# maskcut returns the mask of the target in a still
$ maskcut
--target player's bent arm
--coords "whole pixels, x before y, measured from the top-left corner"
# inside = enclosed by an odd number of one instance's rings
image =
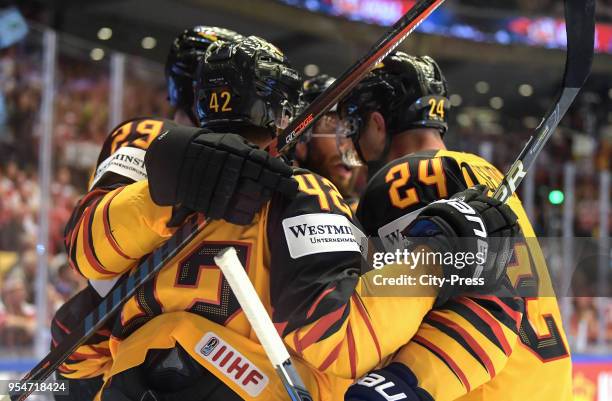
[[[149,194],[148,182],[144,180],[106,192],[102,191],[91,198],[86,206],[75,210],[75,215],[71,221],[72,229],[66,236],[67,246],[70,262],[82,275],[90,279],[108,279],[121,274],[128,270],[142,257],[151,252],[168,238],[173,232],[166,226],[172,214],[172,208],[154,205]]]
[[[458,297],[429,313],[413,340],[397,354],[394,360],[404,364],[417,376],[419,385],[437,400],[453,400],[490,381],[504,368],[518,343],[518,332],[524,310],[523,300],[517,296],[509,280],[504,278],[500,289],[493,296],[493,291],[467,297]],[[500,219],[486,219],[485,226],[492,236],[519,237],[518,229],[508,230],[506,223],[496,227],[493,222]],[[467,179],[460,175],[453,160],[442,163],[447,176],[461,177],[455,184],[466,186],[474,182],[460,181]],[[504,206],[489,210],[488,215],[494,210],[502,212],[505,221],[517,220],[508,207]],[[436,201],[439,194],[432,191],[428,200]],[[496,249],[498,254],[505,254],[504,248],[492,247],[489,243],[490,249]],[[507,260],[500,260],[499,267],[507,266]],[[423,182],[415,182],[416,187],[422,186]],[[420,190],[425,196],[428,191]],[[439,380],[446,376],[448,380]],[[488,202],[483,199],[480,204]]]
[[[350,387],[345,396],[345,401],[387,401],[391,396],[402,394],[401,399],[408,401],[450,401],[458,399],[491,380],[503,369],[519,342],[518,329],[520,324],[522,304],[520,298],[483,296],[456,298],[440,308],[436,308],[428,313],[416,334],[409,343],[400,349],[384,367],[367,374]]]
[[[151,199],[145,164],[145,157],[149,152],[150,146],[158,136],[175,137],[191,136],[203,130],[198,128],[181,126],[169,120],[148,117],[129,120],[120,124],[107,138],[101,149],[96,168],[90,182],[91,190],[78,204],[66,229],[65,241],[71,264],[83,275],[91,279],[110,279],[130,268],[137,260],[159,246],[171,233],[167,228],[172,208],[155,205]],[[162,154],[161,158],[167,158],[167,154]]]
[[[415,336],[392,359],[393,364],[372,373],[352,387],[345,398],[350,401],[365,400],[384,400],[374,388],[392,384],[388,389],[394,394],[400,391],[412,395],[407,400],[454,400],[489,381],[503,369],[519,342],[518,332],[523,310],[522,300],[513,296],[511,290],[509,296],[502,298],[491,296],[457,297],[428,313]],[[369,234],[375,235],[379,226],[386,224],[405,223],[400,220],[400,216],[423,207],[429,203],[451,195],[454,191],[463,189],[477,181],[468,181],[455,160],[448,158],[431,158],[428,154],[401,159],[373,180],[373,190],[368,189],[368,195],[360,205],[360,217],[366,220],[363,225],[370,228]],[[393,202],[394,182],[405,177],[405,187],[413,189],[415,202],[403,209],[396,208]],[[435,181],[422,179],[432,172],[441,179]],[[401,166],[416,174],[401,176]],[[441,186],[423,185],[425,181],[446,184]],[[492,171],[494,167],[487,167],[486,172]],[[371,216],[371,211],[380,215]]]
[[[81,199],[74,210],[70,222],[66,225],[65,246],[70,252],[70,264],[77,270],[77,250],[75,239],[84,214],[88,207],[110,192],[145,178],[144,163],[144,155],[151,140],[161,132],[164,127],[168,129],[173,123],[167,120],[151,118],[139,118],[122,122],[107,137],[100,151],[96,165],[89,182],[90,192]],[[108,340],[111,330],[106,326],[90,338],[69,357],[58,369],[60,378],[70,379],[71,393],[74,399],[91,399],[101,384],[101,377],[109,368],[112,362]],[[107,280],[96,280],[96,284],[89,285],[80,293],[72,298],[57,311],[51,323],[52,348],[56,347],[67,336],[71,333],[71,329],[90,311],[98,304],[101,298],[97,291],[108,291],[115,281]]]
[[[469,241],[463,245],[453,245],[453,238],[463,237],[467,240],[472,233],[475,219],[482,219],[477,227],[484,227],[492,233],[508,239],[515,237],[517,233],[516,217],[507,207],[483,195],[484,188],[474,188],[456,194],[449,202],[433,203],[424,208],[415,221],[404,230],[408,237],[420,237],[427,244],[433,245],[441,252],[452,250],[456,252],[466,249],[477,249],[477,241]],[[389,277],[394,277],[393,270],[398,269],[402,278],[412,271],[418,277],[425,268],[429,275],[433,273],[445,275],[445,284],[436,295],[438,304],[443,304],[450,298],[469,291],[486,295],[474,296],[476,306],[485,306],[481,313],[489,311],[510,327],[510,333],[504,334],[502,329],[495,335],[513,337],[497,339],[501,343],[515,343],[522,310],[521,298],[515,298],[511,286],[504,287],[498,277],[504,277],[510,246],[510,242],[504,242],[502,246],[489,247],[497,251],[490,253],[482,264],[467,265],[458,270],[451,265],[445,265],[442,272],[433,270],[436,266],[418,266],[414,271],[402,265],[387,266],[381,271],[371,271],[360,278],[360,285],[368,284],[368,275],[382,273]],[[349,322],[337,340],[347,339],[348,359],[351,364],[352,373],[361,372],[360,367],[350,357],[359,356],[360,339],[353,336],[352,323],[359,327],[361,318],[373,329],[371,334],[381,345],[377,348],[384,357],[395,350],[414,335],[424,315],[431,306],[431,294],[411,292],[406,288],[395,298],[389,298],[391,288],[382,287],[377,292],[369,292],[374,297],[362,297],[369,313],[353,322],[350,315],[346,318]],[[449,337],[448,341],[443,337],[441,341],[450,346],[440,348],[450,352],[455,340],[459,345],[457,353],[464,347],[468,357],[473,354],[478,363],[482,364],[489,375],[489,381],[504,364],[512,351],[501,349],[507,353],[498,353],[494,346],[488,348],[479,345],[473,337],[483,337],[479,327],[470,331],[468,322],[461,322],[435,313],[430,314],[428,324]],[[459,286],[450,284],[452,274],[465,274],[465,278],[480,277],[484,280],[481,286]],[[333,352],[340,353],[342,344],[321,336],[319,344],[330,341],[333,346],[326,363],[333,361]],[[318,233],[319,225],[306,218],[301,218],[296,221],[304,221],[305,232]],[[288,243],[300,249],[300,243],[291,239],[289,232],[284,232]],[[493,291],[503,291],[504,300],[487,294]],[[382,338],[377,333],[394,333],[393,337]],[[340,310],[349,308],[341,305],[335,316],[341,316]],[[315,350],[311,356],[319,359],[321,354]],[[344,370],[331,372],[342,376]],[[430,351],[435,353],[437,348],[434,343]],[[316,314],[316,305],[308,312]],[[406,311],[411,311],[410,318],[405,318]],[[317,333],[314,327],[309,329],[309,333]],[[341,294],[336,294],[337,300],[342,300]],[[450,359],[449,366],[457,366]],[[302,314],[298,313],[291,317],[298,318]],[[490,317],[488,324],[495,324]],[[318,368],[325,371],[327,365]],[[337,279],[333,288],[338,288]],[[357,288],[359,293],[363,293],[362,288]],[[424,337],[422,343],[429,344]],[[331,219],[320,218],[321,222]],[[310,235],[311,242],[316,236]],[[312,288],[313,293],[317,293],[316,288]],[[423,304],[428,309],[420,309]],[[459,369],[458,377],[463,377]],[[304,356],[311,363],[310,357]],[[323,227],[329,226],[322,222]],[[317,238],[317,243],[323,238]],[[469,392],[469,382],[466,386]]]
[[[395,352],[415,334],[421,321],[433,305],[434,297],[360,297],[358,287],[354,294],[338,309],[331,312],[312,323],[288,333],[284,338],[287,345],[305,360],[322,372],[345,378],[354,379],[375,368],[384,359]]]
[[[274,198],[270,207],[267,233],[270,252],[270,298],[274,309],[273,320],[290,348],[319,370],[342,377],[355,378],[376,366],[382,359],[395,351],[415,333],[421,320],[433,305],[434,297],[388,298],[361,297],[362,280],[359,276],[362,256],[354,234],[357,229],[350,220],[351,212],[333,185],[326,179],[307,173],[296,175],[300,191],[294,199],[282,201]]]
[[[110,204],[106,202],[123,190],[121,188],[147,178],[144,163],[144,156],[152,140],[161,133],[172,129],[177,125],[171,121],[157,118],[145,117],[125,121],[120,124],[108,135],[103,144],[94,170],[89,182],[90,190],[77,204],[65,229],[65,244],[71,266],[85,276],[98,279],[110,279],[117,273],[109,270],[106,274],[104,267],[96,270],[98,266],[97,257],[107,259],[110,255],[98,255],[92,241],[100,238],[89,235],[92,224],[96,226],[100,219],[100,215],[105,213],[104,206]],[[119,265],[123,269],[124,262]]]
[[[462,297],[452,300],[442,307],[432,310],[425,318],[417,333],[407,345],[401,348],[391,362],[403,364],[413,374],[416,379],[415,384],[437,401],[451,401],[492,380],[505,366],[519,342],[519,328],[522,315],[522,302],[520,298],[499,298],[490,296]]]

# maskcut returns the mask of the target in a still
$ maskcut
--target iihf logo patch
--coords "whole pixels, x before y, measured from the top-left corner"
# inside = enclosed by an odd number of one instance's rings
[[[219,343],[219,339],[215,337],[211,337],[207,342],[201,349],[200,351],[204,356],[208,356],[215,349]]]
[[[258,397],[269,383],[269,379],[262,369],[257,366],[220,336],[212,332],[207,332],[196,345],[194,350],[211,366],[202,365],[210,369],[217,369],[222,376],[216,376],[225,382],[225,377],[243,390],[251,397]]]

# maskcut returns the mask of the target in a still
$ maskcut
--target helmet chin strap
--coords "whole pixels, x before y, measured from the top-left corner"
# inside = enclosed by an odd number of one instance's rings
[[[195,127],[198,127],[199,126],[199,122],[195,114],[191,108],[185,108],[181,110],[183,110],[191,121]]]
[[[361,160],[368,168],[368,179],[372,178],[387,162],[386,161],[390,150],[391,144],[391,135],[385,134],[385,144],[382,152],[380,157],[376,159],[370,160],[366,160],[363,154],[359,141],[361,135],[357,135],[354,139],[353,143],[356,151],[358,155]]]
[[[387,160],[389,153],[391,145],[391,135],[385,133],[385,144],[382,152],[379,158],[373,160],[366,163],[368,168],[368,178],[372,178],[381,168],[387,164]]]

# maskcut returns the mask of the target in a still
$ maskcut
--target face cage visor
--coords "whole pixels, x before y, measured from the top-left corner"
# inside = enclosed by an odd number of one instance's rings
[[[348,136],[342,120],[341,120],[336,112],[328,112],[315,123],[315,127],[311,128],[307,134],[311,138],[333,138],[335,139],[337,151],[341,158],[343,164],[350,167],[358,167],[362,165],[360,158],[358,156],[353,144],[352,139]]]
[[[288,126],[291,121],[300,113],[304,105],[298,96],[292,103],[290,94],[293,90],[291,88],[295,86],[295,93],[298,94],[300,82],[299,75],[295,70],[286,66],[276,64],[263,60],[259,60],[255,75],[257,81],[255,84],[259,95],[266,104],[268,122],[271,121],[277,134]]]
[[[285,129],[294,118],[298,115],[302,108],[298,105],[294,105],[286,99],[285,99],[280,102],[279,108],[270,108],[273,115],[271,119],[274,121],[274,126],[276,130],[277,134],[281,131]]]
[[[361,166],[364,164],[364,160],[361,156],[359,146],[359,140],[361,131],[363,128],[363,117],[357,113],[356,108],[346,113],[340,113],[336,131],[338,146],[342,146],[345,150],[342,154],[343,160],[347,165],[356,166]]]

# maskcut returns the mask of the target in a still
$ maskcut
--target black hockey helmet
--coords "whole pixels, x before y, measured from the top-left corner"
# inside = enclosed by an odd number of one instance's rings
[[[326,74],[321,74],[311,78],[304,80],[302,87],[302,98],[304,107],[311,103],[325,90],[335,81],[335,79]],[[299,141],[308,143],[312,135],[313,124],[311,127],[300,136]],[[337,108],[335,104],[330,110],[330,112],[336,112]]]
[[[336,79],[326,74],[321,74],[312,78],[305,80],[303,84],[303,98],[306,103],[310,103],[332,84]],[[332,108],[334,112],[336,108],[335,104]]]
[[[216,42],[211,45],[198,67],[196,86],[196,112],[201,126],[216,129],[226,129],[238,126],[253,126],[269,129],[272,136],[276,135],[278,129],[284,128],[300,109],[302,80],[299,72],[292,68],[284,54],[272,44],[256,36],[251,36],[234,42]]]
[[[187,114],[194,124],[198,124],[193,111],[194,100],[193,89],[193,82],[199,57],[204,56],[210,44],[219,40],[226,41],[240,40],[243,36],[231,30],[217,27],[201,26],[197,26],[186,30],[176,37],[172,44],[166,61],[165,72],[169,102],[174,107],[182,110]]]
[[[349,122],[351,136],[354,142],[358,141],[360,132],[367,117],[372,111],[379,111],[385,119],[388,137],[407,130],[426,127],[438,129],[443,135],[448,127],[448,113],[450,106],[447,83],[438,64],[429,56],[418,57],[409,55],[403,52],[397,51],[390,55],[377,65],[373,69],[339,104],[339,110],[342,118]]]

